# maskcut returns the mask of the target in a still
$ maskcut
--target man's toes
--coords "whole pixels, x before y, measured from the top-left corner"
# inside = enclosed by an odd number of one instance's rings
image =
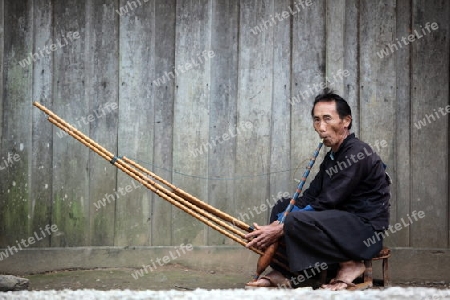
[[[333,291],[337,291],[346,289],[348,285],[346,283],[338,282],[336,283],[324,284],[320,287],[323,289],[325,289]]]
[[[347,288],[347,284],[343,283],[338,283],[335,285],[333,290],[336,291],[343,290]]]

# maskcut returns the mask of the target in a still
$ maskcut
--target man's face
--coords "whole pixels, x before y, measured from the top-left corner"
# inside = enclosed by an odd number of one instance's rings
[[[348,133],[348,127],[351,120],[351,116],[343,117],[345,118],[341,120],[336,109],[336,104],[334,100],[330,102],[319,102],[315,105],[313,113],[313,120],[314,128],[319,135],[323,140],[326,147],[331,147],[334,152],[336,152],[343,141],[347,137]]]

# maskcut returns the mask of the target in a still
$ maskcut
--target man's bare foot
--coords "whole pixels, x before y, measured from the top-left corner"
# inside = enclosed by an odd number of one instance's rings
[[[258,280],[249,282],[245,285],[248,287],[279,287],[290,288],[290,281],[279,272],[275,270],[273,270],[264,276],[261,276]]]
[[[322,288],[334,291],[342,290],[348,287],[353,285],[352,282],[358,277],[364,273],[365,269],[364,263],[360,261],[348,261],[346,262],[340,263],[340,268],[336,277],[336,278],[331,280],[329,284],[322,285]]]

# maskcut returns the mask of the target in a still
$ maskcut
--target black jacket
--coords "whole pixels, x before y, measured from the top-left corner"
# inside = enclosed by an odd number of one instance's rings
[[[321,165],[318,173],[311,183],[308,189],[304,191],[303,196],[299,198],[297,205],[301,208],[308,204],[318,211],[332,209],[344,210],[355,214],[365,221],[370,223],[375,230],[380,230],[387,229],[389,224],[389,219],[390,181],[385,171],[385,167],[378,154],[374,152],[370,146],[356,138],[354,134],[350,134],[342,143],[337,152],[333,153],[330,149]]]

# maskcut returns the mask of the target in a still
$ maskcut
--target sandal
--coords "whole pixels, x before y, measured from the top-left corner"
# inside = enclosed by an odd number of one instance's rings
[[[342,290],[347,290],[351,291],[360,290],[364,290],[370,287],[370,285],[369,283],[365,283],[355,284],[351,282],[347,282],[339,279],[331,279],[330,283],[328,284],[333,285],[339,283],[347,284],[346,285],[346,287],[342,289],[337,290],[337,291]],[[328,288],[324,288],[324,285],[322,285],[321,289],[326,289],[330,290]]]
[[[285,277],[277,272],[272,272],[264,276],[262,276],[258,279],[253,281],[248,282],[245,287],[246,289],[263,287],[270,288],[285,288],[292,289],[291,285],[290,280]]]

